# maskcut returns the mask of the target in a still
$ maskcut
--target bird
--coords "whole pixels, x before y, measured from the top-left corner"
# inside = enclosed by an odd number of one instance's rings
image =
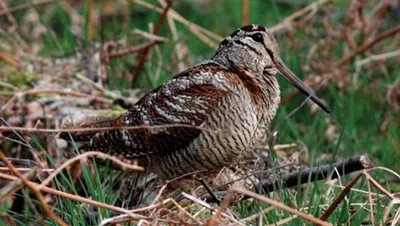
[[[276,75],[280,74],[292,85],[314,102],[325,112],[329,114],[329,109],[323,101],[316,96],[312,90],[305,86],[302,82],[283,62],[280,57],[278,44],[270,30],[261,25],[251,24],[237,29],[223,40],[212,57],[179,73],[158,87],[148,93],[129,109],[117,118],[85,123],[81,128],[89,128],[112,127],[106,131],[93,131],[69,133],[61,133],[59,137],[83,143],[79,149],[83,151],[101,151],[125,160],[136,160],[149,171],[166,180],[178,177],[192,172],[217,170],[239,161],[247,153],[252,151],[251,147],[265,134],[265,127],[269,125],[277,113],[280,102],[280,90]],[[137,129],[126,129],[136,125]]]

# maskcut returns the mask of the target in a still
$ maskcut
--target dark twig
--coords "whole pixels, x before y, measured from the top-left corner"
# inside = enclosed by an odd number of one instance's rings
[[[143,49],[142,53],[135,70],[132,81],[132,86],[136,82],[141,72],[148,54],[151,46],[148,47]],[[154,29],[152,33],[155,35],[158,33],[168,13],[168,12],[172,5],[173,0],[169,0],[167,3],[167,5],[164,9],[164,10],[156,24]]]
[[[298,172],[286,174],[282,176],[282,180],[273,182],[267,180],[261,182],[263,189],[266,193],[271,192],[275,188],[281,189],[295,186],[299,183],[302,184],[315,181],[326,179],[332,171],[333,167],[337,169],[330,178],[334,179],[344,175],[364,169],[369,168],[369,163],[367,159],[364,155],[352,157],[336,163],[332,165],[328,164],[321,166],[307,169],[302,172]],[[199,198],[211,202],[215,199],[206,193]],[[218,197],[224,197],[229,191],[218,191],[213,193]]]
[[[213,198],[213,202],[218,203],[216,204],[220,205],[220,201],[214,193],[212,189],[210,187],[205,181],[203,178],[200,178],[199,181],[207,191],[209,195]]]

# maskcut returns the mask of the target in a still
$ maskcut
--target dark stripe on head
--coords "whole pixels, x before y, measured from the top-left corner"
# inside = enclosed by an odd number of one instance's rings
[[[260,54],[260,52],[258,50],[251,46],[245,43],[240,40],[234,40],[235,43],[239,45],[245,46],[254,52],[258,54]]]
[[[242,30],[246,32],[251,32],[258,31],[265,32],[266,30],[266,28],[260,25],[252,24],[248,25],[247,25],[240,28],[240,30]]]
[[[237,35],[241,30],[240,28],[236,30],[228,36],[233,37]]]
[[[230,37],[233,37],[237,35],[240,31],[249,32],[255,32],[257,31],[262,32],[266,32],[266,28],[260,25],[252,24],[248,25],[247,25],[240,28],[235,31],[231,34],[230,33]]]
[[[230,42],[226,39],[224,39],[220,44],[220,45],[224,46],[222,45],[226,45]]]
[[[272,50],[269,49],[264,45],[265,48],[270,57],[273,62],[275,61],[274,56]]]

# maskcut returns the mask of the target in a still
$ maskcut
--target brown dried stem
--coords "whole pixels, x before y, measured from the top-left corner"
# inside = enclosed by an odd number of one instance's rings
[[[154,209],[159,208],[162,206],[166,206],[167,204],[171,203],[176,206],[179,210],[192,220],[196,222],[200,225],[202,223],[197,219],[195,218],[181,206],[173,199],[171,197],[160,202],[144,207],[131,210],[129,211],[132,213],[142,212],[147,211]],[[112,222],[114,222],[114,219],[117,220],[120,218],[123,218],[128,216],[130,215],[124,214],[126,215],[121,215],[114,218],[111,218],[103,220],[100,224],[101,225],[106,225]]]
[[[30,133],[36,132],[37,133],[58,133],[63,132],[67,133],[78,132],[92,132],[97,131],[120,130],[132,130],[141,129],[164,128],[173,128],[177,127],[192,128],[198,129],[203,131],[212,132],[216,132],[215,130],[211,130],[203,128],[196,126],[184,124],[166,124],[168,125],[164,125],[142,126],[137,126],[115,127],[101,127],[85,128],[79,127],[79,128],[57,129],[34,128],[18,127],[6,127],[0,126],[0,132],[9,131],[14,131]]]
[[[228,204],[232,201],[233,197],[233,192],[229,192],[225,197],[214,215],[211,217],[207,223],[208,226],[219,225],[218,222],[218,220],[221,216],[222,211],[225,209]]]
[[[360,178],[361,178],[362,174],[360,173],[350,181],[337,197],[335,200],[328,208],[325,212],[320,218],[321,220],[326,221],[331,214],[337,207],[339,204],[345,197],[350,191],[351,189]]]
[[[56,0],[44,0],[42,1],[35,2],[31,2],[29,1],[28,3],[22,4],[12,8],[2,9],[4,10],[0,11],[0,17],[1,17],[10,13],[14,13],[14,12],[26,9],[33,7],[38,7],[46,5],[58,1]]]
[[[242,0],[241,14],[242,18],[241,17],[242,22],[242,26],[247,25],[248,23],[248,15],[249,1],[247,0]]]
[[[18,69],[21,65],[19,61],[10,56],[9,56],[2,51],[0,49],[0,60],[2,60],[9,64]]]
[[[291,28],[294,21],[308,13],[316,11],[320,5],[322,5],[330,1],[331,0],[320,0],[315,2],[314,2],[307,6],[294,13],[287,17],[280,23],[269,28],[271,32],[275,33],[278,32],[282,30]]]
[[[30,95],[49,94],[67,95],[70,96],[84,98],[93,99],[93,100],[103,104],[112,104],[113,102],[113,100],[107,99],[102,97],[98,97],[94,95],[85,94],[80,92],[71,91],[65,90],[45,89],[33,89],[31,90],[20,92],[22,95]]]
[[[231,192],[236,192],[247,196],[258,200],[270,205],[274,206],[279,209],[284,210],[294,215],[296,215],[302,218],[315,224],[316,224],[327,226],[332,225],[315,217],[307,214],[303,212],[290,207],[285,205],[284,204],[268,198],[264,196],[255,193],[247,190],[236,188],[232,188]]]
[[[370,24],[366,27],[365,31],[365,35],[368,36],[374,31],[376,30],[376,29],[382,21],[382,20],[384,17],[384,16],[390,7],[394,0],[387,0],[385,1],[381,1],[381,3],[376,6],[380,7],[375,10],[377,11],[373,10],[375,15],[376,15],[375,18],[371,18],[370,19]],[[374,15],[370,16],[372,17]]]
[[[22,180],[20,179],[18,179],[8,184],[0,189],[0,203],[2,203],[4,199],[14,194],[14,193],[22,188],[24,184]],[[35,168],[31,169],[30,169],[22,175],[23,177],[28,179],[29,180],[35,177],[37,173],[37,169]],[[7,170],[10,171],[10,170],[7,166]]]
[[[131,214],[133,216],[138,216],[140,215],[133,215],[129,210],[104,203],[89,199],[79,196],[74,195],[64,192],[47,187],[43,187],[39,190],[49,194],[54,195],[65,198],[71,200],[84,203],[101,208],[103,208],[115,211],[121,213]],[[1,178],[14,181],[18,179],[18,177],[13,176],[6,174],[0,173],[0,178]],[[39,184],[29,181],[26,183],[33,187],[37,187],[40,185]],[[146,218],[144,217],[140,216],[142,218]]]
[[[184,192],[182,192],[182,195],[183,197],[192,201],[199,204],[204,207],[212,211],[212,212],[216,211],[212,208],[212,206],[205,202],[200,199],[194,197]],[[235,221],[235,218],[223,212],[221,212],[221,215],[233,221]],[[244,225],[244,224],[240,222],[236,222],[240,225]]]
[[[14,168],[20,172],[31,172],[32,170],[32,168],[23,168],[19,167],[17,168],[18,167]],[[42,172],[54,172],[54,169],[37,169],[37,171]],[[0,171],[9,171],[11,170],[7,167],[0,167]]]
[[[35,194],[43,209],[46,215],[48,216],[58,224],[67,226],[67,224],[60,218],[52,212],[40,191],[35,185],[26,178],[17,170],[15,168],[7,159],[7,158],[1,150],[0,152],[0,158],[9,168],[24,184],[26,186]]]
[[[172,9],[170,9],[168,13],[168,17],[170,17],[179,22],[182,24],[195,35],[202,41],[211,48],[214,48],[218,45],[210,39],[207,37],[209,37],[217,41],[221,41],[224,38],[202,27],[187,20],[180,15]],[[163,13],[163,9],[162,9],[142,0],[133,0],[133,2],[137,4],[152,10],[158,13]]]
[[[364,52],[369,49],[382,40],[390,36],[395,34],[400,31],[400,25],[389,30],[384,32],[379,35],[374,39],[361,45],[353,52],[352,53],[345,56],[337,63],[337,68],[342,66],[349,61],[359,54]],[[298,94],[299,94],[299,90],[295,89],[281,99],[281,104],[285,103],[286,102]],[[316,84],[311,84],[311,87],[316,86]]]
[[[91,151],[90,152],[86,152],[82,154],[76,156],[66,161],[53,172],[40,184],[39,189],[40,189],[45,186],[57,175],[64,169],[79,160],[83,160],[93,156],[99,157],[103,159],[108,159],[113,162],[117,164],[121,167],[121,170],[125,170],[142,171],[143,167],[138,166],[125,163],[115,157],[109,155],[101,152]]]
[[[137,65],[135,68],[135,71],[133,75],[132,82],[132,86],[134,85],[139,77],[150,49],[150,46],[145,48],[142,51],[141,56]],[[167,15],[168,11],[171,7],[173,2],[173,0],[169,0],[167,3],[167,5],[164,9],[164,10],[156,24],[154,29],[152,33],[155,35],[158,33]]]
[[[399,25],[395,27],[382,33],[379,35],[374,39],[365,43],[364,43],[360,46],[353,52],[343,57],[337,64],[339,67],[343,65],[354,58],[357,55],[364,52],[368,49],[369,49],[382,40],[388,37],[397,33],[398,32],[400,32],[400,25]]]
[[[382,186],[369,175],[368,172],[363,172],[364,175],[369,182],[370,182],[379,190],[389,198],[392,200],[395,199],[395,196],[382,187]]]
[[[138,52],[143,51],[146,49],[148,49],[154,45],[158,43],[160,43],[160,41],[153,40],[146,43],[139,45],[130,47],[126,49],[118,51],[114,51],[114,52],[108,54],[108,58],[112,59],[117,58],[130,54]]]

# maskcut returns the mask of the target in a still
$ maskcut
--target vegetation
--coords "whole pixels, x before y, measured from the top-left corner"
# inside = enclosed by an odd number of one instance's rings
[[[253,23],[271,27],[280,46],[281,57],[292,70],[324,99],[330,108],[331,114],[326,114],[300,95],[283,79],[279,78],[282,95],[282,104],[269,130],[278,132],[273,143],[277,145],[272,153],[279,166],[294,161],[290,167],[283,167],[282,173],[333,162],[356,155],[368,155],[372,166],[386,167],[363,172],[345,198],[338,195],[356,175],[345,176],[333,181],[325,180],[278,191],[265,196],[319,219],[337,198],[341,201],[326,221],[332,225],[389,224],[394,225],[400,221],[398,201],[394,194],[398,191],[400,143],[400,48],[399,8],[394,1],[341,1],[221,0],[217,1],[197,0],[175,0],[170,9],[164,0],[76,1],[48,0],[34,1],[14,0],[2,1],[0,13],[0,150],[10,157],[19,159],[12,163],[31,181],[39,184],[52,172],[75,153],[66,151],[54,136],[63,120],[71,117],[80,121],[98,116],[112,117],[136,101],[149,89],[157,87],[180,71],[212,56],[219,41],[243,24]],[[113,171],[108,162],[102,166],[93,163],[87,164],[84,157],[79,161],[71,164],[47,185],[53,191],[40,193],[49,204],[49,211],[34,191],[37,185],[11,178],[14,182],[3,181],[10,170],[5,164],[0,173],[0,223],[19,225],[57,225],[63,221],[71,225],[97,225],[109,218],[135,208],[133,202],[136,192],[134,184],[127,186],[122,178],[132,178],[131,173]],[[188,222],[192,224],[209,223],[213,212],[192,199],[192,194],[181,200],[170,201],[167,196],[159,199],[163,203],[148,210],[137,212],[126,221],[146,225],[152,223],[167,224]],[[307,225],[314,221],[264,203],[251,200],[233,201],[217,212],[215,224],[236,223],[263,210],[261,223],[275,225]],[[72,194],[76,199],[64,195],[55,195],[56,190]],[[258,222],[255,217],[241,224],[254,224]],[[116,207],[112,210],[100,207],[101,203]],[[39,129],[56,129],[49,133],[42,133]],[[88,203],[83,198],[94,200],[99,203]],[[285,149],[277,144],[292,144]],[[217,209],[219,205],[209,204],[213,208]],[[29,164],[21,159],[30,159]],[[260,146],[267,146],[267,140]]]

